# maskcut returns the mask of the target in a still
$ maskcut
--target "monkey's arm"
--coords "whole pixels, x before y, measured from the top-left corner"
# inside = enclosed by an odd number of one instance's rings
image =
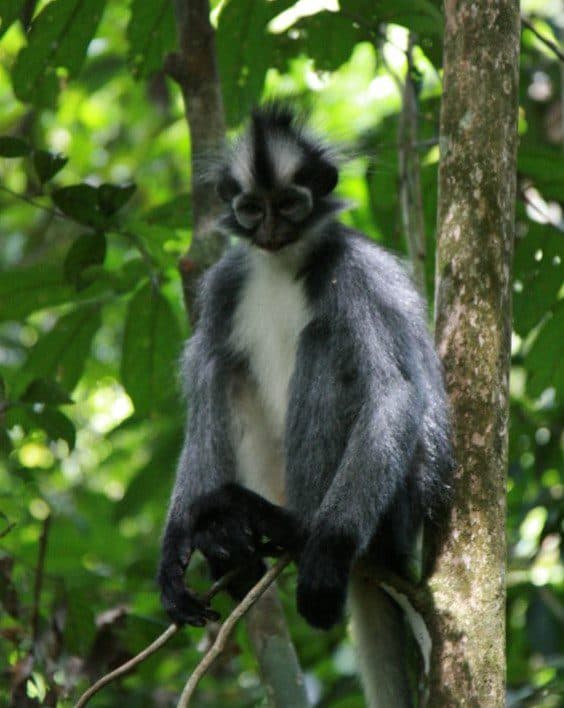
[[[185,587],[183,578],[194,544],[191,526],[193,521],[192,507],[201,496],[211,492],[234,478],[235,465],[229,432],[229,416],[227,390],[229,373],[222,360],[215,356],[207,345],[204,335],[200,332],[195,334],[188,348],[186,360],[190,408],[185,441],[178,465],[162,546],[162,552],[158,578],[164,608],[175,622],[202,625],[215,614],[205,609]]]
[[[403,483],[413,455],[424,408],[423,398],[415,386],[398,373],[390,381],[374,384],[353,426],[339,467],[312,523],[310,535],[300,560],[297,599],[299,611],[312,625],[327,628],[337,621],[343,608],[351,563],[358,554],[365,551],[375,530]]]

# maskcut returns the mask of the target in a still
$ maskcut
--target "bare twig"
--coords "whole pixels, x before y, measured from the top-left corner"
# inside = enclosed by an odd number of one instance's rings
[[[83,708],[93,696],[97,693],[105,686],[117,679],[127,674],[161,648],[179,631],[180,627],[173,623],[147,647],[129,660],[112,671],[102,677],[86,691],[82,695],[75,705],[75,708]],[[228,573],[218,580],[213,583],[208,590],[201,598],[201,602],[206,606],[216,594],[226,587],[229,583],[240,571],[238,569]]]
[[[178,702],[177,708],[187,708],[199,681],[225,647],[228,638],[237,623],[272,584],[290,562],[291,558],[287,555],[283,555],[265,574],[247,594],[226,620],[223,624],[214,642],[194,671],[187,682]]]
[[[521,25],[529,30],[544,44],[556,55],[560,62],[564,62],[564,52],[555,42],[538,31],[530,20],[525,16],[521,14]]]
[[[158,638],[137,655],[114,670],[101,678],[86,691],[82,695],[75,705],[75,708],[83,708],[95,694],[108,684],[120,677],[128,673],[167,643],[179,630],[179,626],[175,624],[171,624]]]
[[[3,538],[9,534],[16,526],[16,522],[10,522],[0,533],[0,539]]]
[[[39,629],[40,604],[44,570],[48,536],[51,519],[49,514],[43,521],[42,531],[39,541],[39,548],[35,576],[33,600],[32,623],[32,638],[34,645],[38,639]]]

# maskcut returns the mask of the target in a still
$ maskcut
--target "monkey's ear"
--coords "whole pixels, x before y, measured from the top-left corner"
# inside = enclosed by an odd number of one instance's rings
[[[324,197],[334,190],[338,182],[338,170],[332,163],[324,159],[320,159],[309,165],[304,165],[297,173],[295,179],[297,183],[309,187],[314,195],[318,197]]]
[[[216,191],[220,199],[229,204],[241,191],[240,185],[238,183],[227,170],[223,170],[216,185]]]
[[[337,168],[329,162],[324,161],[320,164],[319,171],[318,188],[322,196],[325,196],[334,190],[337,185],[339,176]]]

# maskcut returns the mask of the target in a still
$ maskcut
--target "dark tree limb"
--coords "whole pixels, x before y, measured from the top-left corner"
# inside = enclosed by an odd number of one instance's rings
[[[425,264],[426,252],[419,155],[417,148],[418,116],[418,101],[414,75],[413,51],[414,43],[413,33],[409,33],[407,52],[407,70],[405,80],[400,87],[402,94],[402,109],[399,120],[398,139],[398,147],[400,186],[399,184],[402,223],[409,254],[413,269],[413,279],[421,294],[426,295],[425,280]]]
[[[197,314],[194,307],[197,283],[203,272],[219,258],[226,245],[225,239],[214,227],[219,205],[217,196],[198,176],[206,156],[221,149],[225,139],[225,118],[215,50],[215,33],[209,18],[209,0],[175,0],[174,5],[177,23],[179,51],[169,54],[165,64],[165,70],[179,85],[184,101],[187,121],[190,135],[192,183],[191,187],[193,220],[192,241],[188,254],[181,259],[180,270],[186,303],[191,321],[195,322]]]

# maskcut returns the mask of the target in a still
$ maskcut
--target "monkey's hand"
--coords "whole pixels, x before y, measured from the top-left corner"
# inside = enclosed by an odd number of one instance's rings
[[[161,600],[165,610],[174,623],[179,625],[188,624],[195,626],[204,626],[207,620],[215,620],[220,619],[218,613],[205,606],[194,593],[187,588],[184,582],[184,574],[190,558],[191,548],[187,532],[181,527],[169,522],[164,537],[162,555],[158,576],[158,582],[161,589]]]
[[[327,630],[342,618],[345,603],[351,564],[355,554],[355,544],[353,540],[335,532],[327,532],[315,531],[310,537],[301,556],[298,567],[297,607],[299,612],[312,626]]]
[[[219,577],[232,570],[240,568],[240,572],[227,587],[234,597],[240,598],[257,582],[265,571],[263,556],[279,555],[286,550],[296,550],[301,542],[299,526],[289,511],[270,503],[258,494],[236,484],[228,484],[199,498],[190,509],[192,545],[202,552],[207,559],[214,577]]]

